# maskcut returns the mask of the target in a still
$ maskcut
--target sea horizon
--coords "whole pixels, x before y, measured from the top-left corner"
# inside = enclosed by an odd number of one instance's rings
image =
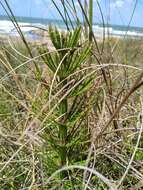
[[[93,26],[93,30],[96,35],[97,33],[97,36],[102,36],[103,33],[107,34],[107,33],[113,36],[116,36],[121,37],[125,35],[131,37],[143,37],[143,27],[133,26],[128,26],[113,24],[104,24],[104,26],[100,23],[94,23]],[[45,28],[46,27],[50,25],[54,25],[63,30],[66,30],[66,27],[63,21],[59,19],[55,19],[30,17],[17,16],[15,17],[19,24],[25,25],[27,27],[22,27],[22,31],[25,32],[30,32],[31,30],[35,30],[33,26],[37,26]],[[9,34],[13,33],[14,35],[13,29],[14,31],[14,27],[9,17],[5,15],[0,15],[0,34]],[[76,24],[73,20],[73,25],[77,25]],[[33,27],[28,27],[31,25]],[[83,24],[82,22],[81,24]]]

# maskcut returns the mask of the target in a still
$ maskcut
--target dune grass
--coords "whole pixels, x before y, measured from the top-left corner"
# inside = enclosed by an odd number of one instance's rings
[[[67,27],[67,32],[59,31],[56,27],[50,26],[47,31],[52,44],[52,48],[43,44],[34,46],[28,43],[22,34],[19,26],[18,31],[23,38],[14,41],[10,39],[7,44],[1,46],[0,51],[0,143],[0,189],[9,190],[81,190],[96,190],[108,189],[117,190],[138,190],[143,188],[143,150],[142,152],[143,142],[142,132],[143,130],[143,103],[142,90],[143,78],[142,55],[142,39],[130,39],[128,38],[120,39],[109,37],[98,41],[92,29],[93,17],[93,1],[78,2],[82,12],[84,20],[84,28],[78,19],[76,7],[74,1],[61,1],[64,11],[57,9]],[[6,0],[5,7],[11,17],[14,20],[12,12]],[[76,25],[72,25],[73,17]],[[55,1],[52,3],[56,6]]]

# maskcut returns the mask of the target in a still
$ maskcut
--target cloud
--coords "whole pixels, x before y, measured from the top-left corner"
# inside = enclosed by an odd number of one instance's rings
[[[122,0],[118,0],[117,2],[116,0],[116,6],[120,8],[121,7],[125,4],[124,3]]]
[[[115,1],[110,3],[110,7],[113,9],[114,8],[119,8],[123,7],[123,6],[125,2],[125,0],[115,0]]]
[[[132,3],[134,1],[132,0],[113,0],[115,1],[111,1],[110,6],[112,9],[117,8],[123,8],[121,7],[126,6]]]

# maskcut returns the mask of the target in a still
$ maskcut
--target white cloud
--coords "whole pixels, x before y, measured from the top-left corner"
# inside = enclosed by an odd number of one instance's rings
[[[118,7],[122,7],[124,4],[124,2],[120,0],[116,1],[116,6]]]
[[[110,7],[113,8],[120,8],[124,5],[125,1],[126,0],[115,0],[115,1],[110,3]]]
[[[130,4],[134,1],[132,0],[113,0],[112,2],[111,0],[110,6],[112,9],[117,8],[122,8],[123,6],[127,6],[127,4]]]

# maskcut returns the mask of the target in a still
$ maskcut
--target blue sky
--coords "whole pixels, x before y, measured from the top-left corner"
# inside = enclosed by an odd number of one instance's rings
[[[59,19],[60,17],[54,6],[52,5],[51,0],[8,0],[13,11],[16,16],[26,16],[35,17],[48,18]],[[115,24],[128,25],[130,18],[132,14],[135,3],[136,0],[98,0],[100,3],[104,15],[105,23],[110,17],[110,23]],[[131,25],[143,27],[143,0],[138,0],[137,6],[134,15]],[[101,22],[101,16],[99,10],[97,6],[97,0],[93,0],[94,2],[94,21],[97,22]],[[79,18],[80,16],[80,8],[76,0],[73,1],[76,3],[76,7],[79,13]],[[0,15],[5,14],[5,13],[1,6],[0,7]],[[61,9],[60,0],[54,0],[56,1],[59,8]],[[109,13],[110,11],[110,15],[109,17]],[[3,0],[0,1],[3,2]],[[68,1],[71,2],[71,0]]]

